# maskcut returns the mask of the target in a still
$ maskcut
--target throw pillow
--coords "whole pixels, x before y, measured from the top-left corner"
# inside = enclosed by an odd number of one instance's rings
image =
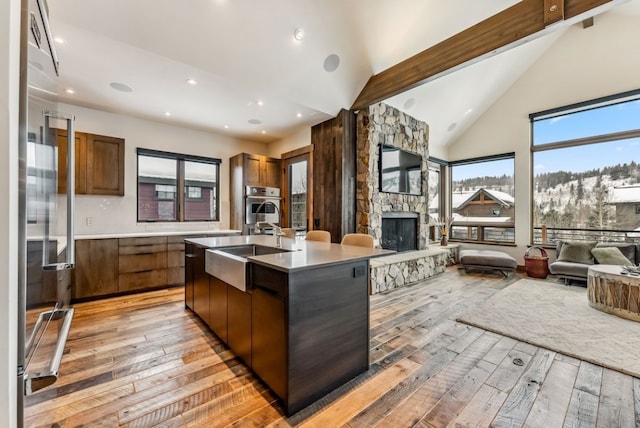
[[[567,242],[564,242],[557,258],[558,261],[563,261],[586,264],[594,264],[594,259],[591,250],[595,247],[596,243],[595,241],[571,241]]]
[[[619,248],[615,247],[598,247],[591,250],[592,255],[595,257],[596,261],[600,264],[616,265],[627,266],[633,266],[633,263],[626,257],[622,253]]]

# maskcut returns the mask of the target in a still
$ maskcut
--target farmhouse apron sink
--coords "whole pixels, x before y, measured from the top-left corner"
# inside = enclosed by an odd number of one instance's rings
[[[205,271],[209,274],[225,282],[242,291],[247,291],[248,266],[249,262],[248,257],[288,252],[290,251],[285,249],[254,244],[221,248],[214,250],[207,250],[205,258]]]

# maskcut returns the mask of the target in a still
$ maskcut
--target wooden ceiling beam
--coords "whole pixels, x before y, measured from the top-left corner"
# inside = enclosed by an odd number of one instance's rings
[[[540,35],[551,24],[569,20],[604,5],[622,4],[629,0],[522,0],[516,4],[457,34],[371,77],[352,106],[352,110],[359,110],[415,87],[484,58],[492,56],[527,40],[536,34]]]

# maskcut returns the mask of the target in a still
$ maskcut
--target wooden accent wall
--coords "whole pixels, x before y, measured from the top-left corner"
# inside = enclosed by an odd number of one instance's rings
[[[356,122],[354,113],[343,109],[336,117],[314,126],[311,130],[311,141],[314,147],[313,158],[313,229],[328,230],[331,234],[332,242],[339,242],[344,234],[354,232],[356,223],[356,128]]]

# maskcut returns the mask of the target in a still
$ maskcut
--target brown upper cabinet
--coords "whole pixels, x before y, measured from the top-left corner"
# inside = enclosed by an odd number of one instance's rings
[[[80,132],[75,132],[75,194],[105,195],[124,196],[124,139]],[[66,193],[66,171],[67,131],[58,129],[57,135],[59,155],[58,186],[58,193]]]
[[[231,168],[237,169],[242,176],[242,181],[245,186],[253,186],[280,187],[280,170],[281,160],[260,155],[241,153],[231,158]]]

